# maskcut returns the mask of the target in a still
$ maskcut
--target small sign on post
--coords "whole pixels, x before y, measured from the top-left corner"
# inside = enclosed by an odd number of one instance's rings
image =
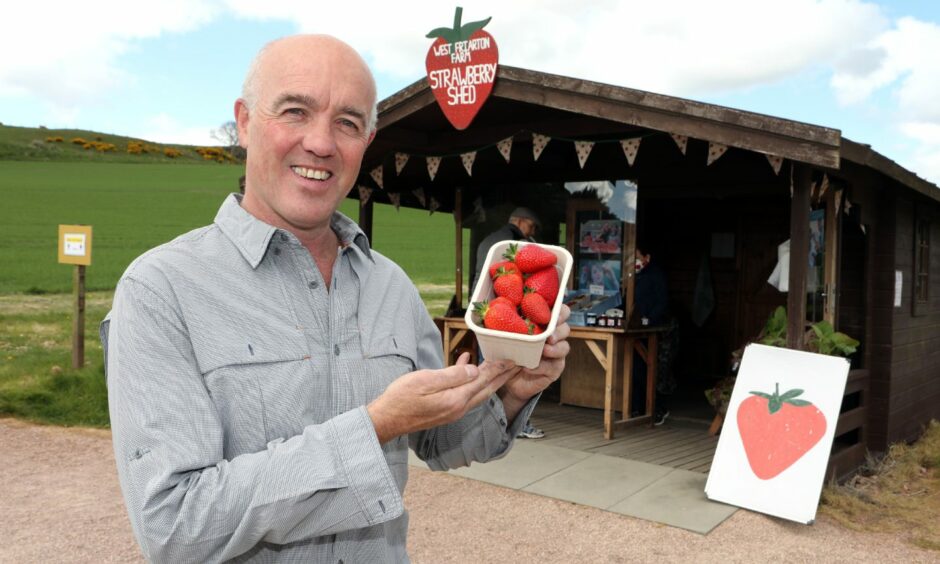
[[[78,369],[84,366],[85,271],[86,266],[91,265],[92,237],[92,227],[81,225],[59,225],[58,248],[58,262],[62,264],[70,264],[75,265],[73,280],[73,295],[75,300],[74,307],[72,341],[72,369]]]

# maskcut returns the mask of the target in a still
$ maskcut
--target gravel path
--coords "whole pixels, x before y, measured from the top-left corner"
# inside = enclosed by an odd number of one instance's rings
[[[891,536],[853,533],[823,518],[808,527],[742,510],[705,536],[662,525],[448,475],[413,468],[405,500],[411,514],[409,550],[415,563],[537,562],[542,563],[603,562],[755,562],[940,562],[940,553],[918,550]],[[37,426],[10,419],[0,419],[0,539],[0,563],[61,562],[137,562],[143,560],[131,533],[117,481],[108,431]]]

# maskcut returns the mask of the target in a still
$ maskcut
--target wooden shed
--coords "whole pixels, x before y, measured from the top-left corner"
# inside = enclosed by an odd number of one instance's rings
[[[518,205],[530,206],[543,218],[542,242],[571,241],[571,203],[584,197],[566,191],[565,182],[625,179],[637,184],[636,233],[656,242],[658,257],[667,274],[671,303],[680,323],[682,342],[677,367],[680,385],[699,392],[708,383],[728,374],[730,353],[754,338],[776,306],[787,305],[790,348],[798,348],[806,322],[824,318],[862,343],[854,357],[832,457],[831,473],[842,476],[863,462],[866,450],[880,452],[893,442],[914,439],[930,418],[940,418],[940,189],[860,143],[843,138],[838,130],[684,99],[500,65],[491,96],[468,129],[456,131],[443,116],[425,78],[379,102],[378,134],[365,155],[359,184],[374,189],[360,211],[360,225],[371,234],[372,203],[393,203],[454,214],[457,255],[454,310],[466,307],[468,275],[460,270],[463,227],[470,229],[471,249]],[[781,292],[766,282],[778,260],[778,245],[789,239],[791,257],[818,257],[812,266],[807,259],[790,261],[788,293]],[[704,271],[710,281],[713,305],[702,325],[691,322]],[[810,221],[822,229],[823,249],[811,241]],[[569,379],[584,363],[572,362],[561,380]],[[590,151],[584,163],[579,160],[577,148]],[[547,142],[536,159],[532,142],[540,144]]]

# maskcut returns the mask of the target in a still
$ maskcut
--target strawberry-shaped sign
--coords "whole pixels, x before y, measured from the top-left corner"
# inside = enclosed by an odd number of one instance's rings
[[[808,401],[796,398],[803,393],[803,389],[792,389],[780,394],[778,383],[773,394],[751,390],[751,395],[740,404],[737,414],[738,427],[749,464],[755,475],[764,481],[773,478],[791,466],[822,439],[827,427],[826,420],[821,411]]]
[[[456,7],[453,28],[437,28],[427,34],[427,38],[436,38],[426,56],[426,65],[428,80],[435,97],[447,118],[456,129],[462,130],[468,127],[491,92],[495,81],[498,62],[498,49],[492,36],[482,29],[492,18],[461,25],[462,7]]]

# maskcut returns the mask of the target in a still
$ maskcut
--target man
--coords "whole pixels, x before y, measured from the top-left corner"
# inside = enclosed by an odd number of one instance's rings
[[[454,366],[442,368],[441,340],[414,287],[400,268],[369,248],[362,230],[335,210],[356,181],[364,151],[375,135],[375,84],[362,58],[348,46],[328,36],[293,36],[266,45],[253,62],[234,110],[241,144],[247,149],[245,194],[228,196],[211,225],[191,232],[134,260],[117,286],[112,310],[100,329],[106,353],[112,431],[118,474],[134,532],[148,560],[174,562],[224,561],[405,562],[407,517],[402,506],[409,446],[434,469],[441,470],[503,456],[541,391],[560,375],[568,349],[566,323],[548,339],[540,366],[530,371],[499,360],[473,367],[463,355]]]
[[[527,240],[532,241],[535,234],[541,226],[540,220],[532,210],[524,207],[517,207],[511,214],[507,224],[496,230],[481,241],[477,248],[475,273],[471,289],[475,288],[476,283],[479,279],[490,248],[496,243],[506,240]],[[517,438],[534,439],[544,438],[545,434],[542,430],[534,427],[527,418],[525,425],[517,434]]]

